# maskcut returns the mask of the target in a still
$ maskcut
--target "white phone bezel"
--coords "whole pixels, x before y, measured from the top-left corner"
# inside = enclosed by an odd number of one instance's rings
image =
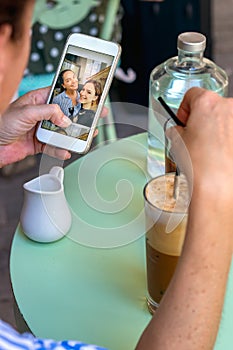
[[[51,90],[47,102],[49,102],[53,93],[54,87],[58,78],[65,57],[67,52],[68,47],[71,45],[97,53],[110,55],[113,56],[113,59],[109,73],[96,111],[95,116],[86,141],[82,140],[69,136],[57,133],[51,130],[45,129],[41,127],[42,123],[41,121],[37,129],[36,136],[38,140],[44,143],[61,148],[66,149],[72,152],[83,154],[89,150],[100,115],[110,86],[112,81],[117,64],[120,56],[121,50],[120,45],[114,42],[104,40],[99,38],[93,37],[83,34],[78,33],[74,33],[69,35],[65,44],[63,52],[55,75],[52,84]]]

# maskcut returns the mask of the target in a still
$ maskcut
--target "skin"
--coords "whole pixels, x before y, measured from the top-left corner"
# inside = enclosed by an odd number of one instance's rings
[[[26,8],[25,15],[22,25],[23,26],[22,35],[19,39],[13,41],[11,38],[12,32],[12,27],[8,23],[0,25],[0,49],[1,53],[0,60],[0,91],[1,95],[0,112],[2,113],[7,107],[10,101],[13,96],[18,85],[22,77],[22,73],[25,69],[28,58],[30,46],[30,32],[32,12],[34,7],[33,2],[29,2],[29,4]]]
[[[232,255],[233,241],[233,236],[232,232],[233,222],[232,212],[233,208],[233,189],[232,182],[233,164],[232,160],[233,150],[233,140],[232,136],[233,124],[233,99],[221,97],[214,93],[197,88],[193,88],[186,95],[178,113],[179,118],[186,124],[185,128],[179,127],[171,128],[167,134],[172,143],[173,151],[176,155],[176,161],[181,169],[186,175],[193,191],[189,211],[189,217],[183,251],[173,278],[163,298],[160,306],[142,336],[137,346],[136,350],[147,349],[171,349],[188,350],[213,349],[218,330]],[[192,172],[183,152],[185,146],[188,150],[192,161]]]
[[[136,348],[138,350],[152,349],[207,350],[213,348],[218,330],[232,255],[233,241],[232,229],[233,225],[233,189],[232,182],[233,164],[232,160],[233,150],[233,99],[222,98],[214,93],[197,88],[193,88],[185,96],[178,114],[179,118],[186,124],[185,128],[171,128],[167,133],[171,141],[173,153],[179,167],[187,176],[192,193],[187,230],[183,251],[173,278],[158,310],[143,333]],[[16,42],[12,41],[11,35],[12,29],[9,24],[0,24],[0,87],[1,91],[0,108],[1,115],[0,124],[0,166],[22,159],[27,155],[36,153],[43,150],[43,146],[35,138],[35,128],[38,121],[42,119],[49,119],[61,126],[67,126],[67,120],[58,107],[51,105],[43,105],[47,98],[48,90],[44,89],[29,93],[14,103],[6,110],[22,76],[27,60],[30,45],[29,40],[29,31],[33,6],[29,1],[23,22],[23,36]],[[186,159],[185,147],[188,150],[191,162]]]
[[[42,120],[50,120],[55,124],[63,128],[68,127],[71,123],[70,119],[66,117],[57,105],[46,104],[49,92],[49,88],[38,89],[28,93],[23,96],[10,105],[9,104],[22,78],[24,70],[26,67],[30,50],[30,31],[34,1],[28,1],[25,10],[22,23],[22,35],[19,36],[16,41],[12,39],[12,34],[13,30],[10,24],[0,24],[0,91],[1,95],[0,104],[0,168],[12,163],[23,159],[27,156],[43,152],[51,156],[64,160],[71,158],[70,152],[44,144],[38,141],[35,134],[38,123]],[[104,107],[100,117],[107,116],[108,110]],[[98,135],[98,130],[95,130],[94,136]]]
[[[0,120],[0,167],[4,166],[23,159],[27,156],[43,152],[45,152],[51,156],[63,159],[67,159],[71,156],[68,151],[46,145],[38,141],[35,135],[37,124],[37,122],[45,119],[50,120],[57,125],[64,127],[70,125],[70,119],[63,114],[58,105],[46,105],[45,102],[48,98],[49,88],[46,88],[33,91],[23,96],[10,105],[6,112],[2,116]]]
[[[81,103],[83,108],[86,109],[91,109],[92,107],[93,102],[95,102],[98,98],[98,96],[96,96],[94,84],[92,83],[86,83],[83,87],[81,91],[80,92],[80,103]]]
[[[43,119],[51,120],[59,126],[66,127],[70,124],[70,120],[61,111],[56,105],[45,105],[48,95],[48,89],[43,89],[28,93],[7,108],[22,78],[23,72],[27,64],[30,47],[30,30],[34,1],[29,1],[25,9],[22,25],[22,35],[16,40],[12,40],[12,28],[10,24],[0,24],[0,87],[1,96],[0,107],[0,167],[22,159],[29,155],[35,154],[44,150],[50,155],[63,159],[71,158],[68,151],[46,146],[38,141],[35,136],[36,127],[38,122]]]

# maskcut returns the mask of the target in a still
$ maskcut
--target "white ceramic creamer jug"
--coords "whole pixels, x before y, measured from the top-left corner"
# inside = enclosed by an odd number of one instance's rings
[[[32,240],[40,242],[52,242],[61,239],[69,231],[71,224],[71,214],[65,197],[63,185],[64,169],[58,166],[54,166],[49,173],[40,176],[28,182],[23,185],[24,191],[24,201],[20,217],[20,223],[23,231]]]

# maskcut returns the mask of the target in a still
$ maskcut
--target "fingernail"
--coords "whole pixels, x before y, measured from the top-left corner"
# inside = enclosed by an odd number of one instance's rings
[[[71,120],[69,120],[71,119],[66,116],[64,116],[63,115],[62,120],[63,127],[67,127],[72,124]]]
[[[67,152],[65,159],[68,160],[71,158],[71,154]]]

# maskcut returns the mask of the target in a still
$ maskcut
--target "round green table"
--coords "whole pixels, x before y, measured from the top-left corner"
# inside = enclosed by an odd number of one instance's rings
[[[65,168],[64,184],[66,197],[72,212],[72,226],[68,234],[57,242],[45,244],[32,241],[26,237],[18,226],[12,244],[10,259],[11,280],[16,301],[22,315],[32,332],[38,337],[60,339],[74,339],[103,346],[113,350],[133,350],[143,330],[152,318],[147,310],[145,297],[146,293],[145,256],[144,236],[145,228],[143,206],[143,188],[148,179],[146,167],[147,138],[145,132],[113,143],[91,152]],[[231,350],[233,345],[233,272],[231,268],[223,313],[215,350]]]

